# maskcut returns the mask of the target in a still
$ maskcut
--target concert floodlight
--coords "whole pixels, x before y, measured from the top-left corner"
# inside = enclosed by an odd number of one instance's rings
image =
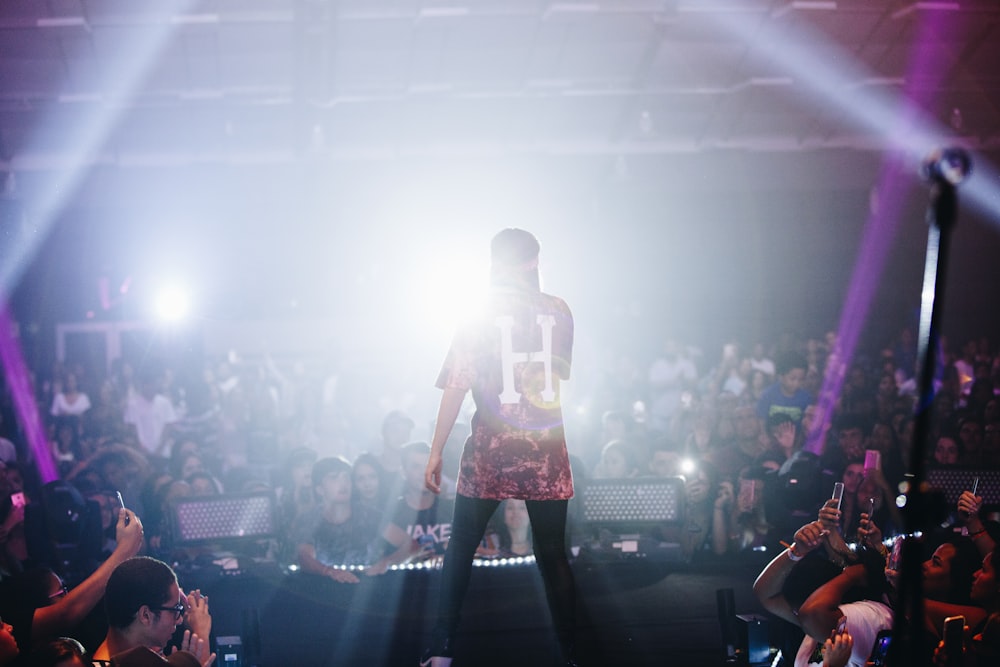
[[[685,491],[683,477],[658,477],[635,479],[596,479],[580,484],[578,489],[580,518],[584,523],[606,527],[618,525],[637,526],[679,522],[683,520]]]
[[[274,497],[269,492],[245,495],[226,495],[179,499],[172,502],[169,511],[172,534],[175,546],[188,545],[250,541],[272,537],[277,533],[277,516]]]
[[[188,314],[190,306],[189,297],[185,291],[177,287],[168,287],[163,289],[157,297],[156,306],[156,313],[159,319],[168,322],[177,322],[184,319]]]

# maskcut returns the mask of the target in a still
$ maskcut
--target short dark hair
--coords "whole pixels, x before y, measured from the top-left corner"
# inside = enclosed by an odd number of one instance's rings
[[[495,235],[491,242],[491,259],[494,264],[501,264],[511,266],[521,264],[538,256],[540,248],[538,241],[530,232],[516,228],[505,228]]]
[[[806,358],[802,353],[792,350],[787,350],[777,355],[775,360],[776,374],[782,376],[795,369],[808,370],[808,363]]]
[[[77,657],[86,662],[85,658],[86,652],[81,643],[75,639],[67,637],[61,637],[36,648],[31,655],[31,665],[38,667],[54,667],[67,660]]]
[[[153,606],[166,606],[177,602],[169,599],[170,586],[177,583],[176,573],[166,563],[150,557],[138,556],[129,559],[118,565],[109,577],[105,592],[105,608],[108,622],[110,627],[121,629],[128,627],[134,619],[139,609],[144,605]]]
[[[318,460],[313,466],[311,474],[312,483],[314,487],[320,486],[328,474],[346,472],[350,474],[352,470],[351,465],[345,458],[339,457],[328,457]]]
[[[411,454],[418,454],[425,457],[429,456],[431,452],[431,448],[428,443],[420,441],[416,441],[404,445],[401,449],[401,456],[404,457]]]

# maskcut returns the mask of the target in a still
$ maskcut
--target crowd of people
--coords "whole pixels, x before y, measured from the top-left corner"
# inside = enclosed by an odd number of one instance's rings
[[[181,563],[212,559],[211,547],[174,544],[169,513],[178,500],[209,495],[267,493],[275,498],[281,534],[253,546],[252,555],[347,584],[408,561],[440,558],[450,537],[458,457],[444,460],[441,496],[424,485],[431,429],[419,430],[413,417],[395,409],[384,414],[380,432],[369,433],[326,396],[325,380],[267,358],[255,363],[220,361],[195,372],[117,362],[107,377],[90,377],[82,364],[61,364],[33,384],[47,430],[46,451],[32,451],[7,386],[0,389],[0,583],[7,588],[30,578],[43,588],[55,580],[37,575],[39,567],[68,585],[67,602],[42,590],[33,618],[10,608],[12,595],[0,595],[0,665],[6,664],[4,637],[11,619],[22,654],[56,650],[47,643],[69,634],[95,606],[117,566],[140,555],[156,562]],[[896,502],[916,454],[932,467],[1000,470],[1000,356],[986,340],[969,342],[953,353],[943,342],[925,455],[913,448],[917,358],[913,336],[906,330],[881,349],[852,354],[848,364],[834,334],[811,340],[783,339],[770,346],[726,344],[717,360],[672,340],[645,368],[623,355],[577,393],[581,409],[565,411],[574,480],[682,477],[686,501],[682,521],[647,528],[653,540],[678,545],[685,559],[707,562],[764,552],[785,554],[782,543],[795,543],[788,561],[811,561],[822,551],[839,568],[850,565],[866,542],[875,550],[904,527]],[[70,568],[35,529],[47,503],[72,502],[90,516],[100,538]],[[478,558],[531,556],[532,534],[523,500],[506,500],[490,522]],[[175,605],[174,626],[184,621],[199,638],[209,635],[194,610],[208,607],[198,592],[174,594],[175,580],[156,595],[164,609],[147,608],[150,624]],[[802,599],[786,603],[806,635],[821,644],[830,638],[829,611],[815,627],[803,620],[804,586],[842,589],[835,576],[819,587],[815,576],[799,583]],[[963,494],[969,534],[992,531],[993,508]],[[50,455],[60,478],[41,484],[37,462]],[[996,563],[982,553],[976,582],[991,576]],[[835,511],[824,502],[838,481],[844,496]],[[459,419],[451,439],[463,441],[470,428]],[[208,655],[189,640],[184,646],[203,663]],[[586,527],[570,523],[576,540],[587,540]],[[764,601],[787,593],[766,584]],[[847,613],[855,647],[868,642],[868,636],[854,633]],[[764,603],[781,618],[790,617],[778,603]],[[101,644],[79,635],[92,656]],[[830,546],[834,533],[854,547]],[[951,578],[953,588],[971,583],[972,572],[964,579]],[[984,623],[997,610],[985,606]],[[460,444],[444,451],[460,455]]]

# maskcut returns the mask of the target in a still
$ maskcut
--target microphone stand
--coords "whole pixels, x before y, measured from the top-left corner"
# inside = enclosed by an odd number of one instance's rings
[[[910,474],[903,508],[904,533],[897,605],[894,620],[894,635],[887,664],[899,667],[930,665],[933,657],[926,652],[922,587],[922,550],[920,540],[914,535],[925,530],[929,511],[927,494],[925,490],[925,459],[933,414],[934,383],[951,237],[956,222],[958,207],[957,186],[971,171],[971,161],[966,153],[959,149],[947,149],[934,153],[923,165],[924,176],[931,182],[930,197],[926,218],[929,227],[921,304],[918,343],[918,357],[920,364],[917,413],[915,418],[910,460]]]

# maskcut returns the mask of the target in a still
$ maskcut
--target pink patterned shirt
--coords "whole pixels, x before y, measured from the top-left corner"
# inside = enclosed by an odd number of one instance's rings
[[[472,498],[543,500],[567,499],[573,497],[573,482],[564,434],[560,397],[560,381],[569,379],[573,338],[573,319],[569,308],[561,298],[535,291],[496,287],[491,291],[483,312],[457,332],[436,384],[440,388],[472,389],[476,410],[461,461],[457,492]]]

